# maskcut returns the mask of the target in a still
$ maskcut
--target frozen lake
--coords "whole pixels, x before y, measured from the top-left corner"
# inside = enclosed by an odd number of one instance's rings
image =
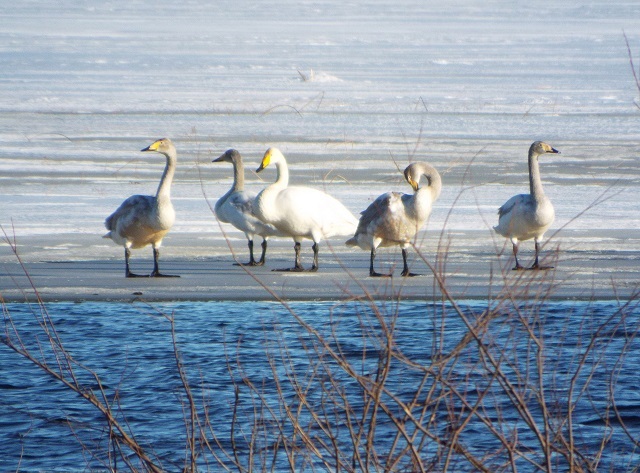
[[[421,247],[431,256],[441,234],[462,264],[481,261],[483,274],[498,252],[511,250],[492,231],[498,207],[511,196],[528,190],[526,154],[531,141],[543,139],[563,152],[540,163],[545,190],[556,206],[556,217],[546,249],[559,249],[564,269],[608,279],[614,267],[630,287],[637,286],[640,233],[638,154],[640,150],[638,91],[631,72],[624,32],[640,65],[640,5],[635,2],[483,2],[462,1],[448,6],[418,2],[376,2],[363,5],[338,2],[277,2],[264,5],[251,2],[112,2],[102,5],[64,1],[1,5],[0,56],[4,64],[0,93],[0,224],[17,241],[26,262],[111,261],[121,276],[122,249],[101,238],[104,219],[129,195],[154,193],[163,165],[161,157],[138,152],[158,137],[170,136],[178,148],[179,164],[172,193],[178,221],[165,241],[164,259],[188,262],[198,258],[230,259],[224,234],[241,256],[246,252],[245,237],[228,225],[218,226],[210,208],[231,184],[231,167],[209,163],[230,147],[239,149],[248,165],[247,187],[257,191],[275,177],[272,168],[257,176],[253,171],[268,146],[280,147],[289,161],[292,182],[327,189],[357,215],[378,195],[389,190],[411,191],[397,171],[416,159],[431,162],[443,175],[444,189],[434,209]],[[353,268],[366,267],[368,256],[358,250],[347,250],[341,238],[331,242]],[[291,260],[291,241],[280,239],[271,244],[274,257]],[[0,262],[16,262],[6,244],[0,247]],[[133,254],[148,261],[150,249]],[[587,268],[567,265],[569,261],[586,262]],[[532,243],[521,246],[530,255]]]
[[[239,149],[253,170],[267,146],[279,146],[290,161],[293,182],[326,187],[356,214],[379,194],[391,189],[408,191],[396,169],[413,160],[429,160],[443,173],[445,188],[430,225],[439,230],[461,189],[473,185],[473,192],[457,202],[447,225],[453,230],[485,229],[495,221],[495,210],[508,196],[527,190],[526,153],[530,142],[543,138],[563,153],[541,164],[547,193],[556,203],[556,229],[572,219],[603,193],[620,194],[572,222],[570,228],[638,228],[640,221],[637,156],[640,146],[639,111],[633,103],[638,96],[629,65],[623,30],[636,54],[640,54],[640,5],[635,2],[564,2],[555,6],[545,2],[458,2],[446,7],[415,2],[374,2],[366,6],[337,2],[279,2],[263,5],[250,2],[154,2],[111,2],[101,6],[67,1],[14,4],[0,7],[3,20],[0,42],[3,71],[0,108],[0,224],[15,227],[17,235],[82,232],[101,236],[103,219],[129,194],[154,192],[163,162],[137,151],[162,135],[174,139],[181,159],[173,194],[179,218],[173,231],[220,235],[202,192],[214,202],[230,184],[230,169],[209,162],[231,146]],[[251,173],[248,185],[259,190],[263,184]]]

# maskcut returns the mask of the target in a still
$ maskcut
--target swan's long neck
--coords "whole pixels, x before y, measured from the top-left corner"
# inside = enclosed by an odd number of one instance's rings
[[[530,150],[528,159],[529,171],[530,189],[530,193],[534,201],[540,201],[544,196],[544,192],[540,175],[538,158],[538,154],[531,150]]]
[[[165,199],[170,200],[170,192],[171,186],[175,171],[176,163],[176,155],[175,151],[166,153],[166,165],[155,197],[159,200],[163,200]]]
[[[288,167],[286,161],[279,160],[275,162],[276,169],[277,171],[276,180],[274,184],[279,187],[286,188],[289,182],[289,174]]]
[[[423,164],[420,169],[423,177],[427,180],[427,184],[422,186],[414,193],[413,200],[413,204],[415,215],[419,225],[422,225],[422,222],[428,218],[431,212],[433,202],[437,200],[440,194],[442,187],[441,177],[435,168],[427,164]]]
[[[429,186],[431,193],[433,201],[437,200],[440,195],[442,187],[442,181],[440,176],[438,172],[425,173],[425,175],[429,181],[430,185]],[[432,170],[435,171],[435,169]]]
[[[232,192],[244,191],[245,176],[243,164],[241,160],[234,160],[233,162],[234,180],[232,188]]]
[[[276,159],[271,162],[276,168],[276,180],[261,191],[256,198],[256,204],[254,207],[254,212],[259,219],[270,222],[282,219],[279,214],[278,207],[275,202],[279,193],[288,187],[289,175],[287,163],[282,159]]]
[[[427,179],[428,183],[427,185],[422,187],[415,192],[416,195],[424,193],[429,193],[431,197],[432,201],[437,200],[441,192],[442,186],[442,182],[441,177],[435,168],[427,164],[423,164],[421,168],[422,175]]]

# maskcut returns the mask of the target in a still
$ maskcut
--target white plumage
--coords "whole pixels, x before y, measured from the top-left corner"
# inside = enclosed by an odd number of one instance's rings
[[[308,187],[294,186],[288,187],[289,175],[286,160],[280,151],[275,148],[269,148],[265,153],[257,172],[263,171],[271,162],[276,166],[277,172],[276,181],[261,191],[255,199],[254,214],[264,222],[273,225],[280,231],[294,240],[295,260],[295,266],[284,271],[303,271],[300,259],[300,248],[302,239],[307,238],[313,241],[314,260],[310,271],[316,271],[318,267],[318,256],[319,244],[322,239],[336,236],[352,234],[357,226],[357,219],[337,200],[324,192]]]
[[[145,152],[152,151],[162,154],[166,157],[166,165],[157,192],[155,196],[143,195],[134,195],[126,199],[115,212],[105,220],[105,225],[109,232],[103,237],[112,239],[116,243],[123,246],[125,250],[125,277],[148,277],[135,274],[131,272],[129,266],[130,250],[144,247],[150,244],[153,248],[154,268],[150,277],[177,277],[160,273],[158,266],[159,251],[163,238],[170,230],[175,220],[175,213],[170,196],[170,190],[176,166],[176,150],[170,139],[162,138],[141,151]]]
[[[520,264],[517,257],[519,241],[526,240],[533,238],[535,243],[535,261],[529,269],[548,269],[552,268],[539,266],[539,242],[554,220],[555,214],[553,206],[544,193],[540,175],[538,157],[543,154],[552,153],[556,154],[560,152],[543,141],[536,141],[530,146],[528,158],[530,189],[530,194],[520,194],[511,198],[498,209],[499,223],[493,228],[497,233],[511,240],[515,262],[514,270],[525,269]]]
[[[234,180],[231,189],[218,200],[215,205],[215,212],[218,219],[222,222],[229,223],[244,233],[248,241],[250,259],[247,265],[260,266],[264,264],[267,247],[267,241],[270,236],[284,236],[274,226],[263,222],[253,214],[253,202],[257,194],[244,190],[244,167],[241,154],[236,149],[230,149],[212,162],[229,162],[233,164]],[[263,238],[262,245],[262,252],[260,260],[256,261],[254,257],[254,238],[256,234]]]
[[[413,195],[396,192],[388,192],[381,195],[361,213],[360,221],[354,236],[345,243],[349,246],[358,246],[364,250],[370,250],[370,276],[378,277],[383,276],[391,276],[391,274],[380,274],[374,270],[374,261],[377,248],[397,245],[402,248],[403,264],[402,276],[417,276],[409,271],[407,261],[407,249],[417,233],[430,216],[433,204],[439,197],[442,185],[441,178],[436,169],[427,163],[417,162],[409,165],[404,172],[405,179],[412,187],[414,191]],[[427,178],[427,186],[420,187],[420,181],[423,176]]]

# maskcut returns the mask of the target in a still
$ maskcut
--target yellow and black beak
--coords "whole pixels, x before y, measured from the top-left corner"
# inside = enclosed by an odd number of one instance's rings
[[[157,140],[153,143],[140,151],[144,152],[153,151],[157,151],[160,145],[160,142],[163,140],[159,139],[161,140]]]
[[[263,157],[262,161],[260,165],[256,170],[256,173],[258,173],[265,169],[270,163],[271,159],[271,154],[270,150],[268,150]]]
[[[408,177],[407,175],[407,181],[415,192],[416,191],[419,189],[419,183],[416,181],[409,175]]]

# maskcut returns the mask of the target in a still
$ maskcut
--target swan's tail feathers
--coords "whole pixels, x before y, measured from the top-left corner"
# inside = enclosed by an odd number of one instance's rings
[[[114,228],[112,225],[113,223],[115,212],[105,219],[104,224],[105,228],[110,231],[109,234]],[[105,238],[107,238],[106,235]]]
[[[354,236],[345,242],[346,245],[351,247],[353,246],[357,246],[358,244],[356,236]]]
[[[493,226],[493,230],[500,235],[506,237],[508,237],[507,233],[506,235],[499,223],[499,225]]]
[[[322,234],[324,238],[329,238],[333,236],[346,236],[355,235],[357,228],[357,220],[354,225],[353,221],[342,219],[344,220],[339,221],[331,222],[325,225],[320,224],[322,228]]]
[[[347,223],[341,227],[338,234],[342,236],[354,235],[355,234],[357,229],[357,225],[352,225],[351,223]]]

